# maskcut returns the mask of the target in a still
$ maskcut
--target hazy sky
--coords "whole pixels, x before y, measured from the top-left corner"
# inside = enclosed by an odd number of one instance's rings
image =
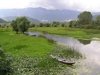
[[[20,8],[35,7],[42,7],[48,9],[54,9],[52,10],[57,9],[62,9],[60,10],[65,9],[75,10],[82,11],[87,11],[96,12],[100,12],[100,0],[0,0],[0,9],[7,8],[5,9],[10,8]]]

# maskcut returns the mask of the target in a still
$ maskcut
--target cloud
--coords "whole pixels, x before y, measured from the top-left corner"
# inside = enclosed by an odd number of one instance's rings
[[[100,1],[98,0],[2,0],[0,3],[0,8],[21,8],[34,7],[32,8],[38,7],[42,7],[48,9],[54,9],[52,10],[59,9],[61,10],[66,9],[72,10],[83,11],[87,11],[96,12],[100,12],[100,3],[99,5]]]

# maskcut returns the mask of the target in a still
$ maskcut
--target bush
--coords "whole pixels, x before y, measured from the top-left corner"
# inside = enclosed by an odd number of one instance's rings
[[[57,27],[56,23],[55,25],[54,23],[53,27]]]
[[[6,54],[4,54],[4,52],[0,47],[0,75],[11,75],[13,72],[11,65],[11,59],[9,58],[10,56]]]
[[[98,26],[94,25],[87,25],[86,24],[85,29],[98,29]]]
[[[63,28],[65,26],[63,22],[61,25]]]

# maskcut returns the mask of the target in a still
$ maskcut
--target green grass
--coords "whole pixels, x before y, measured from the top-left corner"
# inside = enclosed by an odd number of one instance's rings
[[[47,43],[49,42],[44,38],[35,37],[29,36],[20,36],[20,34],[14,34],[14,31],[13,34],[15,35],[9,35],[13,33],[11,32],[0,32],[0,42],[2,45],[2,47],[6,53],[10,53],[15,56],[20,56],[25,55],[33,58],[38,57],[44,57],[48,54],[46,53],[49,53],[52,48],[53,48],[51,43]]]

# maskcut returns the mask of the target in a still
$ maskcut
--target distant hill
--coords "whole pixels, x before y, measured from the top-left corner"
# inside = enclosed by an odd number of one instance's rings
[[[16,16],[10,16],[2,18],[7,21],[11,21],[16,19],[18,17]],[[40,23],[40,21],[39,20],[28,17],[27,16],[28,21],[29,19],[31,23]]]
[[[0,18],[0,23],[8,23],[8,22]]]
[[[37,19],[41,21],[42,22],[46,22],[59,21],[64,22],[62,21],[76,20],[77,20],[77,15],[81,14],[80,13],[79,11],[69,10],[48,10],[44,8],[26,8],[22,9],[0,9],[0,17],[4,18],[3,17],[11,16],[15,16],[20,17],[21,16],[25,16]]]

